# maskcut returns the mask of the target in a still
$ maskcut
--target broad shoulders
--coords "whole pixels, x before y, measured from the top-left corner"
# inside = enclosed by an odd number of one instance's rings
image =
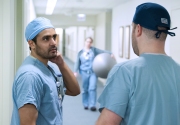
[[[50,71],[43,63],[36,59],[29,56],[29,57],[26,58],[18,70],[16,74],[16,77],[18,77],[23,74],[27,74],[25,75],[30,74],[36,76],[43,76],[41,75],[49,76],[50,72]],[[60,72],[56,64],[53,63],[49,61],[48,64],[54,71],[55,73],[60,74]]]
[[[170,64],[174,66],[180,67],[180,65],[177,63],[170,57],[166,55],[154,54],[143,54],[138,57],[134,59],[132,59],[128,61],[122,62],[115,65],[114,68],[117,70],[122,69],[131,71],[136,70],[140,70],[140,69],[144,70],[146,66],[148,68],[159,66],[157,65],[163,65]]]

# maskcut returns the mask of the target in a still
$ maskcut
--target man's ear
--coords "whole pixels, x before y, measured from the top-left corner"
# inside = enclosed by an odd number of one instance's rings
[[[35,43],[31,40],[28,41],[29,46],[31,49],[31,50],[35,48]]]
[[[141,26],[138,24],[137,23],[136,30],[136,36],[138,37],[142,35],[142,26]]]

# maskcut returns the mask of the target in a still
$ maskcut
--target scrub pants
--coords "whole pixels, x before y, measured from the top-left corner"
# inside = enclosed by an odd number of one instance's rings
[[[95,73],[93,72],[80,71],[81,76],[82,80],[82,87],[83,89],[82,94],[82,98],[83,106],[86,107],[96,107],[96,101],[97,91],[96,93],[97,85],[97,77]]]

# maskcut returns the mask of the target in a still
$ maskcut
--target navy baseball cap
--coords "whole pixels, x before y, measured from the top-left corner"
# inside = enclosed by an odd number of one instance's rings
[[[160,38],[159,37],[161,33],[162,32],[163,32],[172,36],[175,36],[175,33],[170,32],[167,30],[172,30],[177,28],[170,29],[171,21],[170,16],[167,10],[162,6],[158,4],[154,3],[149,3],[149,2],[147,3],[143,3],[136,7],[136,11],[133,18],[133,22],[136,24],[140,24],[143,27],[151,30],[158,31],[155,35],[156,35],[156,38]],[[165,27],[168,29],[166,30],[159,30],[158,27]]]
[[[51,23],[49,19],[43,17],[39,17],[35,19],[28,24],[25,31],[25,37],[27,41],[31,40],[43,30],[49,28],[54,28],[54,27]]]

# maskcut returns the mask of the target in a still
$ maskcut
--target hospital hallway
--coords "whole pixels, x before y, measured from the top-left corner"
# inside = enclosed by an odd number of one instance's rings
[[[66,95],[63,102],[63,124],[66,125],[94,125],[100,114],[98,110],[94,112],[93,112],[90,110],[84,110],[84,108],[82,104],[82,96],[80,93],[79,95],[74,97],[72,96],[68,96]],[[97,86],[97,96],[98,98],[103,89],[103,84],[98,79]],[[68,59],[64,57],[65,62],[68,64],[69,68],[73,71],[73,69],[74,63]],[[81,88],[82,91],[82,85],[79,77],[78,76],[78,81]],[[99,104],[97,102],[97,109],[99,108]]]
[[[168,35],[164,45],[164,50],[167,55],[180,64],[180,0],[103,0],[1,0],[0,9],[0,84],[0,125],[10,125],[13,109],[13,102],[15,102],[12,95],[16,92],[12,91],[14,83],[15,77],[19,68],[23,63],[25,58],[29,56],[31,52],[28,40],[31,35],[35,38],[34,33],[40,30],[35,30],[36,25],[32,26],[32,30],[27,30],[26,29],[27,27],[35,18],[48,19],[55,31],[56,40],[53,38],[56,42],[57,49],[64,58],[69,67],[73,72],[74,63],[76,62],[78,54],[81,50],[85,48],[87,38],[92,38],[92,47],[111,52],[117,63],[122,63],[139,58],[134,52],[132,45],[133,40],[136,43],[133,32],[135,28],[133,22],[137,7],[142,4],[148,2],[156,3],[163,6],[169,13],[171,21],[167,21],[167,19],[163,17],[159,17],[159,21],[165,24],[171,24],[169,28],[172,29],[176,27],[178,28],[171,31],[176,34],[175,38]],[[90,110],[84,110],[82,103],[82,96],[80,93],[78,96],[72,97],[66,95],[63,102],[63,125],[94,125],[100,114],[98,110],[100,104],[96,102],[97,111],[93,112]],[[103,90],[106,79],[99,78],[97,85],[97,100]],[[82,87],[80,77],[77,77],[79,84],[82,92]],[[154,25],[150,20],[149,24]],[[29,38],[27,35],[27,31],[29,32]],[[97,66],[102,66],[104,65],[97,64]],[[147,18],[138,18],[142,20]],[[40,44],[36,45],[41,48]],[[44,29],[43,24],[41,29]],[[142,21],[147,23],[149,21]],[[170,67],[171,65],[166,66]],[[107,61],[105,61],[108,65]]]

